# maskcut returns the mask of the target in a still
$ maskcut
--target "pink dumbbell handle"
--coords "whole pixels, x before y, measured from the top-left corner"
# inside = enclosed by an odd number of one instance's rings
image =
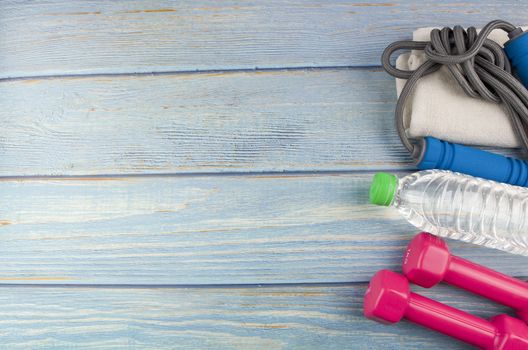
[[[492,349],[495,339],[496,327],[490,322],[462,311],[411,292],[409,299],[409,303],[404,315],[408,320],[478,347],[485,349]]]
[[[448,267],[444,276],[444,281],[449,284],[459,287],[497,302],[515,309],[523,309],[528,307],[528,283],[519,280],[453,255],[451,255]]]

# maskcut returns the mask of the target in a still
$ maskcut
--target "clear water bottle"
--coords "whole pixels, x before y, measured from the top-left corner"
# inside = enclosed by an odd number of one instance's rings
[[[517,254],[528,255],[528,188],[514,186],[443,170],[428,170],[414,173],[399,179],[394,175],[386,173],[377,173],[374,177],[370,190],[370,199],[373,204],[396,207],[409,222],[422,230],[444,237],[456,239],[506,251]]]

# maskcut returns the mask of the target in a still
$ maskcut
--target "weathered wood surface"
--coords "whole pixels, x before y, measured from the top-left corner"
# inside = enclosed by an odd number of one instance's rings
[[[46,348],[63,349],[262,349],[270,350],[283,349],[344,349],[357,350],[396,349],[416,350],[431,349],[468,349],[467,345],[404,321],[397,325],[387,326],[365,319],[362,315],[362,300],[366,284],[341,286],[293,286],[250,288],[111,289],[103,288],[0,288],[1,338],[3,347],[10,349]],[[504,311],[496,305],[450,288],[440,287],[421,293],[482,317],[490,317]]]
[[[395,93],[393,80],[380,70],[361,69],[357,70],[292,71],[210,74],[184,74],[153,76],[92,77],[57,79],[36,79],[4,82],[0,83],[0,121],[2,125],[0,140],[1,175],[61,175],[257,171],[335,170],[409,168],[410,159],[401,145],[394,129],[393,116]]]
[[[0,135],[0,176],[185,173],[287,171],[329,171],[412,169],[411,159],[396,135],[393,114],[396,97],[393,79],[379,69],[338,69],[328,70],[219,73],[209,74],[184,74],[145,76],[93,77],[5,81],[0,83],[0,121],[2,128]]]
[[[378,65],[381,52],[386,45],[394,40],[410,38],[412,31],[418,27],[462,24],[482,26],[491,19],[503,18],[520,25],[527,22],[528,3],[514,0],[485,2],[477,0],[454,2],[431,0],[414,0],[401,2],[349,0],[289,1],[183,1],[109,1],[55,0],[46,2],[3,0],[0,15],[1,40],[0,78],[43,75],[149,72],[192,70],[293,67]]]
[[[4,200],[0,212],[0,278],[2,282],[110,284],[241,284],[309,282],[347,282],[366,281],[380,268],[399,269],[404,247],[417,230],[403,220],[395,210],[368,204],[368,189],[372,173],[345,175],[268,176],[213,176],[11,180],[0,181],[0,197]],[[526,275],[525,258],[452,241],[453,252],[513,275]]]
[[[528,4],[512,1],[484,2],[407,1],[402,3],[345,1],[148,1],[10,1],[0,1],[0,155],[0,261],[0,348],[121,348],[388,349],[467,348],[461,344],[408,323],[387,327],[364,319],[360,310],[367,279],[380,268],[399,269],[403,248],[416,231],[393,211],[368,204],[367,193],[372,171],[380,169],[406,171],[412,169],[408,155],[401,146],[393,128],[394,81],[377,67],[380,53],[392,40],[409,38],[416,27],[460,24],[481,26],[491,19],[502,18],[525,25]],[[526,277],[525,258],[452,241],[453,252],[509,274]],[[498,306],[442,285],[426,294],[486,318],[502,311]],[[355,282],[349,285],[289,285],[293,283],[322,283]],[[277,283],[274,287],[254,288],[231,285]],[[76,175],[80,178],[34,178],[43,175]]]

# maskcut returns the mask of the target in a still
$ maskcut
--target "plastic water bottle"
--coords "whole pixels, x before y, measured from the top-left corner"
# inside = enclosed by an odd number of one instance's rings
[[[370,190],[370,199],[373,204],[396,207],[409,222],[420,229],[439,236],[456,239],[506,251],[517,254],[528,255],[528,189],[443,170],[428,170],[414,173],[399,179],[393,174],[377,173],[374,177]]]

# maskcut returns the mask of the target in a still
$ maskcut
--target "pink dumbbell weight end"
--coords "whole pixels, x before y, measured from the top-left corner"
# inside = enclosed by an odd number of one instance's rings
[[[410,321],[424,326],[486,350],[515,350],[528,349],[528,326],[522,321],[507,315],[499,315],[488,321],[427,298],[410,291],[408,280],[404,276],[388,270],[380,270],[371,280],[364,299],[364,313],[366,317],[385,323],[396,323],[404,317]]]
[[[469,291],[515,309],[522,319],[528,322],[528,283],[511,277],[456,256],[450,254],[447,244],[440,238],[428,233],[422,232],[414,237],[409,244],[405,254],[402,268],[404,274],[409,281],[426,288],[432,287],[442,281]]]

